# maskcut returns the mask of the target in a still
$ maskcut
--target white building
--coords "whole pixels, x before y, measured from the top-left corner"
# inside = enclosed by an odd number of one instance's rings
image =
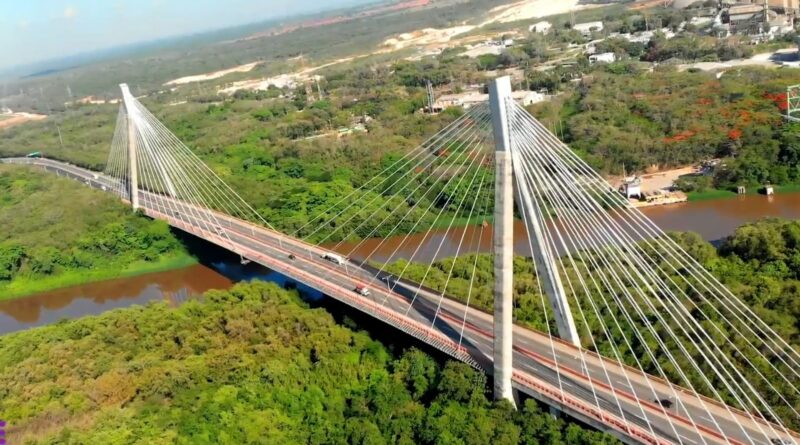
[[[545,21],[541,21],[529,26],[529,32],[536,33],[547,34],[552,28],[552,23]]]
[[[536,103],[542,102],[547,100],[547,96],[541,93],[533,91],[520,90],[518,91],[512,91],[512,98],[523,106],[527,106]]]
[[[593,22],[582,23],[574,25],[572,29],[581,32],[583,35],[588,36],[593,32],[598,32],[604,30],[603,21],[597,21]]]
[[[634,176],[633,178],[625,178],[619,190],[625,197],[629,199],[635,196],[640,199],[642,198],[642,193],[641,188],[642,182],[639,177]]]
[[[601,63],[612,63],[616,61],[616,55],[612,52],[608,52],[606,53],[594,54],[589,56],[590,64]]]

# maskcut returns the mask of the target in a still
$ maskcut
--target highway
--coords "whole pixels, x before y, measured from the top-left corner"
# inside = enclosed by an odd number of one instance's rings
[[[773,439],[781,438],[800,443],[800,436],[792,432],[784,432],[777,426],[641,372],[552,338],[543,333],[516,326],[514,332],[514,385],[516,389],[602,430],[610,432],[628,443],[737,444],[772,444]],[[140,191],[140,204],[149,216],[167,221],[170,225],[211,242],[316,289],[327,295],[383,321],[471,365],[491,371],[492,343],[492,316],[428,289],[419,289],[414,283],[400,282],[390,275],[377,276],[374,270],[349,261],[342,266],[322,258],[324,250],[280,233],[224,214],[209,211],[163,195]],[[48,159],[9,158],[1,162],[37,165],[51,172],[77,180],[97,189],[113,192],[120,185],[103,174]],[[366,286],[372,293],[367,297],[353,291],[358,286]],[[668,409],[657,402],[663,398],[674,402]]]

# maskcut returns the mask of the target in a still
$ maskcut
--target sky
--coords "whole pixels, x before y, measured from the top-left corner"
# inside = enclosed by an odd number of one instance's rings
[[[183,35],[282,17],[374,2],[374,0],[0,0],[0,69],[101,49],[177,35]]]

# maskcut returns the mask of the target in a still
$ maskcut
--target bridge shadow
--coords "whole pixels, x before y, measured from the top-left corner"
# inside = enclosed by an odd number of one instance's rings
[[[466,348],[470,357],[476,362],[483,371],[491,374],[493,370],[492,360],[480,351],[479,345],[466,337],[462,337],[462,324],[449,321],[448,317],[455,320],[464,319],[464,313],[458,314],[452,312],[419,294],[426,293],[432,296],[441,296],[441,292],[429,287],[422,286],[418,283],[398,277],[390,273],[384,272],[368,263],[351,260],[351,264],[360,268],[384,283],[396,294],[402,296],[415,312],[421,316],[442,333],[457,343],[461,340],[461,345]],[[448,298],[453,301],[459,300],[445,294],[442,298]]]

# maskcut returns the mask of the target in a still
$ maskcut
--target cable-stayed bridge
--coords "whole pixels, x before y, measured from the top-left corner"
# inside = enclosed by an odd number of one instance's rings
[[[494,374],[495,396],[514,402],[515,389],[630,443],[667,444],[800,444],[800,436],[791,430],[800,422],[800,355],[677,243],[636,209],[538,121],[510,99],[510,83],[506,77],[491,84],[490,103],[470,109],[430,139],[397,160],[329,208],[286,233],[278,232],[123,87],[123,99],[106,169],[103,174],[49,159],[7,159],[3,161],[33,164],[116,195],[137,210],[299,281],[374,317],[454,357]],[[388,265],[370,260],[376,250],[357,258],[349,258],[361,244],[343,252],[339,240],[402,237],[418,232],[433,236],[434,227],[457,230],[458,219],[494,221],[480,226],[494,236],[492,280],[488,285],[477,255],[466,265],[451,261],[439,266],[415,263],[416,250],[404,264]],[[514,211],[529,233],[530,271],[512,257]],[[515,325],[515,312],[522,294],[536,296],[538,331]],[[473,251],[476,240],[463,231],[455,256]]]

